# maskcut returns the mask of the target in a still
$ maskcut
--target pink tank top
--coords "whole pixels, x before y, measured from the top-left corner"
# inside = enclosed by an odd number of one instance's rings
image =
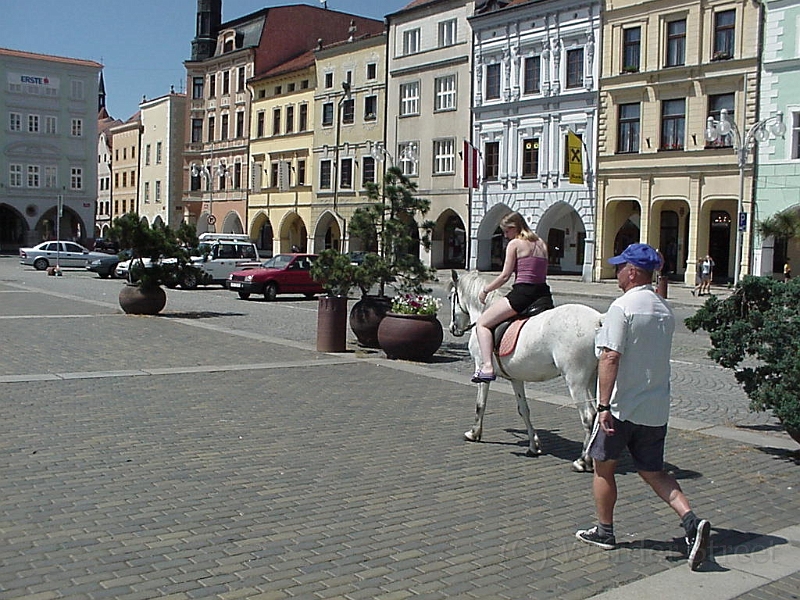
[[[516,264],[516,270],[515,283],[520,283],[537,284],[546,282],[546,278],[548,263],[548,258],[530,255],[526,257],[518,258]]]

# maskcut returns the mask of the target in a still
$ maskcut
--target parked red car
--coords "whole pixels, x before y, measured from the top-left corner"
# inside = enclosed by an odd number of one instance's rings
[[[310,273],[311,265],[318,255],[308,254],[279,254],[266,261],[259,267],[233,272],[228,279],[228,289],[237,292],[240,298],[247,299],[253,294],[263,294],[266,300],[270,301],[275,300],[278,294],[304,294],[308,299],[324,292],[322,285],[311,278]]]

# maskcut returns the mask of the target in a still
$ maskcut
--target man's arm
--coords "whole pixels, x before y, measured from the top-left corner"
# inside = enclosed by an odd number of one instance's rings
[[[598,401],[599,405],[609,406],[611,398],[616,381],[618,373],[621,354],[604,346],[599,359],[598,370],[598,386],[599,396]],[[599,424],[608,435],[614,435],[613,420],[610,411],[598,412]]]

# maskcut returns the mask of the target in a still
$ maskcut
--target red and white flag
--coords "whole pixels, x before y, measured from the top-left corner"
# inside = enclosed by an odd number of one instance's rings
[[[478,149],[465,139],[463,149],[463,180],[465,188],[479,188],[479,153]]]

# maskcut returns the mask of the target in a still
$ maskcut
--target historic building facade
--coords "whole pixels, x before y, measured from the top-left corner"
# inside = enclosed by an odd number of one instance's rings
[[[573,274],[591,279],[595,232],[594,213],[595,202],[593,165],[597,135],[597,97],[599,68],[595,50],[600,33],[600,3],[569,0],[517,2],[490,2],[479,8],[470,20],[474,38],[473,129],[472,140],[482,156],[481,183],[472,196],[472,226],[475,237],[472,262],[479,269],[501,269],[503,258],[503,237],[498,222],[510,211],[520,211],[534,231],[549,244],[550,272]]]
[[[595,278],[613,276],[614,270],[605,260],[636,240],[659,247],[666,260],[665,271],[672,279],[694,285],[697,260],[710,253],[716,264],[713,277],[720,282],[732,279],[736,268],[747,273],[750,267],[748,252],[742,252],[741,265],[735,265],[738,220],[739,175],[734,136],[729,134],[706,140],[708,118],[717,123],[725,110],[727,119],[744,132],[756,121],[758,92],[759,5],[742,0],[721,0],[712,2],[659,0],[606,2],[603,27],[598,148],[598,194]],[[752,162],[745,171],[743,212],[751,214]],[[742,223],[741,247],[750,247],[750,223]]]
[[[84,243],[94,237],[95,202],[97,197],[97,117],[99,76],[102,66],[97,62],[4,49],[0,49],[0,112],[3,116],[3,134],[0,143],[0,248],[9,249],[36,244],[46,239],[69,239]],[[62,207],[60,218],[57,211],[60,203]]]
[[[759,119],[763,121],[772,119],[781,112],[786,133],[777,139],[768,139],[759,144],[757,156],[758,167],[755,192],[757,201],[754,208],[755,220],[762,220],[772,215],[786,211],[800,212],[800,4],[795,0],[767,0],[764,20]],[[754,235],[753,275],[782,275],[782,268],[787,256],[794,265],[800,265],[800,241],[796,238],[789,240],[762,239]]]
[[[111,127],[108,131],[112,138],[113,156],[111,166],[111,184],[112,190],[111,213],[110,217],[112,224],[114,219],[128,213],[138,212],[139,206],[139,199],[137,183],[140,170],[139,160],[140,156],[141,123],[139,111],[122,124]]]
[[[249,169],[249,136],[252,98],[247,88],[247,81],[259,77],[319,45],[347,39],[353,26],[361,33],[380,32],[384,26],[381,22],[309,5],[292,5],[269,8],[223,23],[221,0],[197,0],[196,35],[193,41],[191,59],[186,61],[188,98],[185,153],[185,203],[190,221],[196,223],[198,232],[212,231],[242,233],[246,225],[248,192],[252,178]]]
[[[139,152],[140,156],[140,167],[138,181],[139,215],[150,224],[160,223],[176,229],[185,217],[185,210],[182,202],[183,194],[183,180],[182,173],[186,95],[176,93],[172,89],[169,94],[150,100],[145,100],[140,104],[141,136]]]
[[[417,183],[419,196],[430,200],[431,208],[426,217],[435,223],[430,253],[420,248],[422,261],[436,268],[467,267],[470,194],[463,184],[460,154],[464,141],[471,138],[472,35],[468,19],[474,11],[474,0],[415,0],[399,11],[386,17],[388,25],[387,63],[386,148],[392,160]]]

